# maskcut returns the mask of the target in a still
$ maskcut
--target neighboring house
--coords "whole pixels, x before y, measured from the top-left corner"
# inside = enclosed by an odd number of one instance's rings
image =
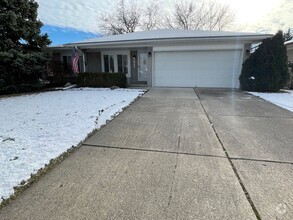
[[[288,63],[289,62],[293,62],[293,38],[292,40],[285,42],[285,44],[287,48]]]
[[[288,84],[289,88],[293,89],[293,38],[292,40],[285,42],[285,43],[287,50],[287,54],[289,66],[289,71],[290,75],[289,82]]]
[[[107,36],[59,46],[51,47],[53,54],[53,60],[69,63],[71,54],[71,49],[75,46],[84,53],[81,60],[80,67],[81,71],[90,72],[122,72],[126,73],[129,84],[144,84],[151,87],[206,87],[239,88],[239,74],[240,76],[243,61],[249,56],[251,44],[260,42],[266,38],[272,37],[272,35],[267,34],[232,32],[214,31],[172,30],[155,30],[151,31],[138,32],[120,35]]]

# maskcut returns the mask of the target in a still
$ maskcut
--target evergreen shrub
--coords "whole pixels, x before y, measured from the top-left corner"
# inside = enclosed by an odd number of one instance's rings
[[[288,63],[287,58],[287,53],[286,48],[284,44],[284,37],[282,31],[279,31],[273,38],[269,38],[262,41],[262,43],[256,51],[244,62],[241,74],[239,78],[241,87],[242,90],[264,92],[275,92],[284,87],[287,83],[289,79]]]

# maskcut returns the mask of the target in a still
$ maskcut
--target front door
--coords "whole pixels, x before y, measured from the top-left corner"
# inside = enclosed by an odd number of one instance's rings
[[[148,64],[147,61],[148,55],[147,57],[147,52],[139,52],[139,56],[138,71],[138,81],[147,81]]]

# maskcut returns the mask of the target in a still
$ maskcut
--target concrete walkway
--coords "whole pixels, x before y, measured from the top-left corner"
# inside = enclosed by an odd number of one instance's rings
[[[0,219],[202,219],[293,219],[293,114],[258,98],[243,93],[224,90],[197,90],[196,94],[192,89],[152,89],[120,115],[85,142],[81,148],[28,189],[14,201],[0,211]]]

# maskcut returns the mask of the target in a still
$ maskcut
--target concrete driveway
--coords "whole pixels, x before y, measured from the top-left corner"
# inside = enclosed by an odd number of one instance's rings
[[[288,111],[253,96],[236,91],[220,90],[165,89],[152,89],[116,118],[86,141],[76,152],[27,190],[14,201],[0,211],[0,219],[293,219],[293,114]]]

